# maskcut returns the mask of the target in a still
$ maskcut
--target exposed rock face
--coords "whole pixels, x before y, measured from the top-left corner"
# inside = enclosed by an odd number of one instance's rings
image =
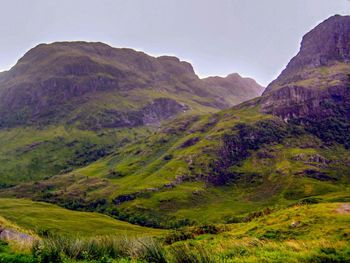
[[[293,159],[298,161],[313,162],[325,164],[328,164],[329,162],[326,158],[318,154],[307,155],[303,153],[296,155]]]
[[[262,106],[262,111],[266,113],[271,113],[279,116],[287,121],[294,118],[313,117],[317,116],[322,117],[332,116],[335,112],[334,107],[327,107],[330,105],[338,105],[342,104],[343,110],[342,114],[350,118],[350,109],[349,105],[350,93],[349,85],[350,83],[350,16],[340,16],[336,15],[328,19],[309,32],[303,38],[300,51],[290,62],[287,67],[276,80],[269,85],[263,95]]]
[[[330,87],[327,89],[316,90],[299,86],[294,86],[288,87],[286,86],[270,94],[263,99],[262,110],[266,113],[270,113],[282,117],[285,121],[289,121],[291,119],[295,119],[307,117],[318,118],[323,118],[331,116],[338,113],[334,111],[339,110],[335,106],[340,104],[344,105],[343,113],[345,117],[350,118],[350,89],[346,86],[340,86]]]
[[[326,20],[317,26],[303,37],[299,53],[290,61],[286,68],[277,79],[270,84],[266,89],[264,93],[265,94],[282,87],[282,86],[297,82],[299,80],[304,80],[310,77],[307,73],[311,72],[306,70],[316,69],[322,67],[326,67],[333,66],[338,63],[350,63],[350,16],[342,16],[336,15]]]
[[[158,123],[162,120],[173,116],[186,109],[185,103],[190,102],[197,107],[208,107],[214,109],[222,109],[232,106],[234,100],[226,97],[229,88],[215,89],[196,75],[190,63],[180,61],[177,57],[164,56],[156,58],[131,49],[117,49],[102,43],[70,42],[61,42],[50,44],[41,44],[26,53],[11,70],[0,74],[0,127],[8,127],[19,125],[56,123],[60,121],[71,123],[77,122],[81,123],[81,117],[87,115],[102,125],[109,118],[107,126],[113,126],[114,119],[123,119],[122,122],[151,124]],[[231,91],[230,95],[234,97],[239,85],[244,91],[246,81],[251,86],[252,80],[241,79],[240,83],[235,90]],[[136,112],[139,120],[133,121],[129,117]],[[84,127],[88,127],[87,123],[83,123]],[[161,100],[166,97],[171,100]],[[252,98],[248,95],[243,98]],[[237,97],[242,96],[237,93]]]
[[[180,112],[184,112],[189,109],[187,105],[177,103],[176,101],[171,99],[165,98],[160,98],[155,100],[150,104],[145,107],[142,112],[143,116],[143,124],[146,125],[155,125],[159,126],[160,124],[159,120],[165,120],[170,118],[174,116]]]
[[[103,128],[118,128],[144,126],[142,125],[153,126],[160,126],[160,122],[171,118],[182,112],[184,112],[189,109],[186,105],[179,103],[172,99],[166,98],[156,98],[153,102],[138,110],[130,111],[104,110],[106,111],[101,112],[96,116],[83,115],[79,117],[79,118],[83,124],[79,128],[86,129],[97,130]]]

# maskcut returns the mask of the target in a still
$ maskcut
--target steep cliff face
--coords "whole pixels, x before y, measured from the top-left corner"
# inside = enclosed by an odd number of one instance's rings
[[[156,58],[131,49],[117,49],[102,43],[70,42],[60,42],[51,44],[41,44],[26,53],[11,70],[0,74],[0,126],[7,127],[37,123],[42,124],[61,122],[73,123],[77,121],[81,122],[87,119],[85,115],[101,124],[105,123],[107,118],[108,126],[121,116],[129,123],[140,123],[126,117],[143,110],[138,116],[147,116],[145,123],[158,123],[164,118],[172,117],[185,109],[195,111],[213,111],[231,106],[236,102],[240,103],[241,99],[226,99],[227,89],[213,89],[210,85],[198,78],[190,64],[182,61],[175,57],[165,56]],[[160,97],[169,100],[161,100],[166,109],[167,114],[157,113],[150,117],[149,105],[158,105]],[[234,97],[242,97],[237,88],[229,94]],[[246,80],[241,79],[241,89],[244,90]],[[251,98],[249,94],[243,98]],[[188,105],[183,107],[177,105]]]
[[[266,113],[271,113],[279,116],[286,120],[314,116],[324,117],[340,113],[332,105],[342,105],[343,109],[342,115],[349,118],[350,111],[348,103],[350,96],[350,91],[349,87],[350,83],[350,16],[340,16],[336,15],[326,20],[316,27],[303,37],[300,51],[290,62],[278,78],[269,85],[263,95],[262,111]]]

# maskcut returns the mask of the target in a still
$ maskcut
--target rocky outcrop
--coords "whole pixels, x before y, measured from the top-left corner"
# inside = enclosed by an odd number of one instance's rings
[[[216,185],[223,185],[236,180],[242,175],[234,173],[230,170],[231,167],[237,165],[251,155],[252,150],[259,150],[262,146],[274,143],[280,143],[288,134],[287,124],[280,120],[261,120],[252,125],[242,124],[238,124],[235,126],[236,132],[232,134],[225,134],[222,139],[221,145],[217,153],[218,157],[211,166],[212,170],[211,174],[207,178],[209,183]]]
[[[261,110],[265,113],[270,113],[282,117],[286,122],[292,119],[305,118],[322,118],[335,115],[339,113],[339,106],[342,106],[342,117],[350,118],[350,91],[349,87],[350,83],[350,16],[340,16],[336,15],[328,19],[316,27],[303,37],[299,53],[293,58],[279,77],[268,86],[263,94],[261,102]],[[335,108],[331,105],[337,105]]]
[[[79,118],[82,123],[79,127],[83,129],[97,130],[104,128],[115,128],[136,127],[145,125],[148,126],[160,126],[161,121],[170,119],[180,113],[187,111],[189,108],[187,105],[181,104],[176,101],[172,99],[166,98],[158,98],[139,110],[129,111],[105,110],[101,112],[96,116],[86,115],[84,112]]]
[[[142,109],[142,119],[143,125],[146,125],[159,126],[161,121],[164,120],[169,119],[181,112],[184,112],[190,109],[189,108],[186,104],[181,104],[172,99],[164,98],[159,98],[153,101],[153,102]]]
[[[330,163],[330,161],[324,157],[318,154],[307,155],[307,154],[302,153],[293,157],[293,160],[300,161],[302,161],[306,163],[318,163],[324,165],[326,165]]]
[[[350,90],[344,83],[344,86],[338,86],[317,90],[299,86],[289,86],[283,87],[263,98],[262,107],[261,106],[263,112],[279,116],[286,121],[293,119],[303,118],[308,117],[323,118],[337,114],[338,108],[334,105],[343,105],[344,109],[344,114],[350,119],[350,109],[349,105],[350,97]]]
[[[275,81],[272,82],[265,90],[264,94],[267,94],[284,86],[299,80],[309,79],[308,75],[312,70],[320,68],[333,66],[337,63],[350,63],[350,16],[346,16],[334,15],[317,26],[303,37],[299,53],[290,61],[286,68]],[[319,89],[319,84],[314,87]]]

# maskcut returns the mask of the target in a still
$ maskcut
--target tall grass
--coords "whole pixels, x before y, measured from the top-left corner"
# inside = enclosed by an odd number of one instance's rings
[[[83,262],[108,263],[112,262],[157,263],[196,263],[233,262],[237,263],[254,262],[299,262],[310,263],[333,262],[350,262],[350,251],[348,243],[345,239],[341,241],[317,240],[287,240],[283,241],[269,240],[260,240],[256,238],[230,239],[221,239],[214,248],[207,241],[199,242],[184,242],[180,241],[171,245],[166,245],[159,242],[159,240],[151,238],[133,238],[133,239],[113,237],[99,237],[87,239],[57,236],[55,237],[49,237],[36,242],[32,250],[32,255],[28,254],[15,252],[3,245],[3,249],[0,248],[0,263],[17,263],[21,262],[26,263],[62,263]]]
[[[175,263],[215,263],[215,262],[213,258],[205,248],[201,246],[189,246],[191,245],[181,243],[173,246],[170,249],[171,257],[171,261]]]
[[[130,261],[135,262],[164,263],[210,263],[214,262],[208,252],[202,247],[190,247],[184,244],[178,244],[166,249],[164,245],[157,239],[147,237],[139,238],[113,237],[113,236],[90,238],[75,238],[63,236],[52,236],[36,242],[33,246],[32,253],[37,262],[42,263],[56,263],[67,262],[67,260],[80,261],[85,261],[108,262],[109,259]]]
[[[166,253],[164,248],[157,240],[150,238],[138,238],[130,239],[126,237],[116,237],[108,236],[85,239],[87,238],[74,238],[63,236],[52,236],[36,242],[33,246],[32,252],[39,262],[59,263],[67,259],[78,260],[98,260],[99,262],[103,259],[124,259],[141,260],[145,262],[164,263],[168,262],[166,259]]]
[[[127,256],[130,245],[130,241],[126,238],[104,237],[99,237],[87,239],[85,238],[74,238],[63,236],[52,236],[47,238],[46,238],[39,241],[34,244],[32,252],[37,258],[39,262],[61,262],[65,258],[77,260],[95,260],[103,258],[121,258]]]

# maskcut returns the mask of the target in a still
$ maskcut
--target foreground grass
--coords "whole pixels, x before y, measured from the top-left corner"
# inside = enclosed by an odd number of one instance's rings
[[[31,262],[35,263],[54,262],[165,262],[173,263],[250,262],[289,262],[293,263],[302,262],[308,263],[315,262],[350,262],[350,203],[323,203],[319,204],[297,205],[263,214],[256,214],[249,222],[224,225],[216,225],[186,228],[169,233],[165,236],[159,238],[143,237],[121,237],[117,235],[86,237],[77,237],[61,235],[50,235],[34,243],[33,247],[30,252],[15,252],[3,243],[0,244],[0,262]]]
[[[164,232],[163,231],[155,229],[137,226],[122,221],[116,220],[108,216],[96,213],[71,211],[54,205],[40,202],[35,202],[22,199],[0,199],[0,215],[19,226],[27,229],[31,229],[39,233],[47,232],[60,234],[63,235],[76,235],[85,236],[108,235],[116,234],[121,235],[158,235]]]

